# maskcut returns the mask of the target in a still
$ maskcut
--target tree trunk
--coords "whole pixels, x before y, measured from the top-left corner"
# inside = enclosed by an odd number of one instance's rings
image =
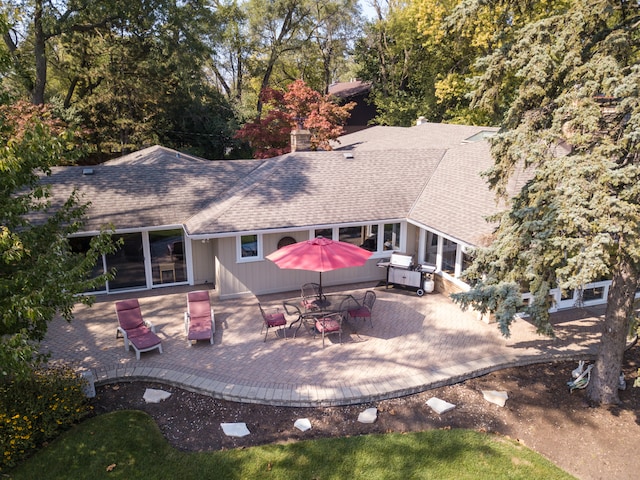
[[[240,101],[242,97],[243,81],[243,64],[241,55],[241,51],[239,48],[237,60],[236,89],[236,99]]]
[[[67,94],[65,98],[63,106],[66,109],[70,107],[72,98],[76,87],[77,86],[79,81],[79,78],[76,74],[72,80],[69,87],[67,91]]]
[[[231,89],[227,83],[224,77],[219,70],[215,64],[214,65],[213,63],[211,67],[217,80],[219,84],[223,89],[227,98],[231,99],[231,93],[232,95]]]
[[[44,97],[47,72],[46,49],[46,39],[43,28],[43,21],[42,17],[43,13],[42,0],[36,1],[36,7],[34,13],[34,22],[35,44],[34,48],[35,62],[35,81],[32,93],[32,103],[36,105],[40,105],[44,104]]]
[[[587,390],[587,395],[592,405],[619,404],[618,387],[620,373],[629,330],[629,319],[633,311],[635,294],[638,284],[638,275],[634,266],[630,259],[625,256],[620,261],[617,269],[614,273],[608,295],[608,300],[598,355]]]
[[[269,84],[270,79],[275,63],[275,59],[272,54],[270,59],[265,72],[262,79],[260,92],[258,96],[257,108],[257,118],[260,119],[263,108],[262,93],[266,88]]]
[[[282,20],[279,32],[276,38],[270,48],[269,58],[261,84],[257,105],[257,118],[260,119],[263,107],[262,96],[261,94],[263,90],[269,86],[271,77],[274,67],[282,52],[281,51],[285,38],[295,27],[293,20],[298,4],[294,2],[287,6],[287,11]]]

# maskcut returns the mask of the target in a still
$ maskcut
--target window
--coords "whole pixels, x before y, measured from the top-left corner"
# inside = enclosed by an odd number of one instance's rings
[[[401,223],[396,223],[392,224],[384,224],[384,250],[400,250],[400,235]]]
[[[278,241],[277,248],[278,249],[291,245],[296,243],[296,241],[293,237],[287,236],[285,236]]]
[[[318,229],[312,230],[310,233],[316,237],[320,236],[330,239],[337,240],[355,245],[372,252],[380,252],[393,250],[400,251],[402,243],[401,232],[402,223],[392,223],[390,224],[373,224],[357,225],[345,227]]]
[[[470,254],[463,251],[462,254],[462,272],[466,271],[471,265],[473,262],[473,258]]]
[[[107,269],[116,268],[116,277],[109,282],[109,289],[112,290],[132,288],[141,288],[147,286],[146,277],[144,251],[142,233],[127,233],[114,235],[114,240],[122,239],[123,245],[119,250],[106,256]]]
[[[451,240],[443,238],[443,246],[442,267],[442,271],[447,273],[453,275],[455,271],[457,248],[457,244]]]
[[[377,252],[378,239],[377,241],[378,225],[371,225],[366,227],[366,237],[362,244],[362,248],[373,252]]]
[[[432,232],[427,232],[426,252],[424,257],[427,264],[437,265],[438,236],[438,235]]]
[[[362,245],[364,240],[365,228],[362,226],[354,226],[352,227],[344,227],[339,229],[339,240],[343,242],[350,243],[358,246]]]
[[[241,244],[241,258],[252,257],[258,257],[258,240],[257,235],[243,235],[240,240]]]
[[[604,300],[604,294],[605,290],[604,286],[599,286],[601,287],[587,288],[584,289],[582,295],[582,301]]]
[[[251,235],[243,235],[239,237],[239,253],[240,251],[239,259],[255,259],[259,258],[260,245],[259,244],[259,238],[257,234],[253,234]]]
[[[316,229],[315,232],[315,238],[320,237],[318,236],[332,240],[333,235],[333,231],[330,227],[325,229]]]
[[[89,250],[92,237],[71,237],[69,241],[71,249],[74,253],[86,254]],[[104,266],[103,257],[100,256],[88,276],[88,278],[93,279],[104,273]],[[104,285],[100,288],[96,288],[89,290],[93,292],[106,290],[106,285]]]
[[[572,300],[574,299],[575,291],[576,290],[567,290],[561,292],[561,301]]]

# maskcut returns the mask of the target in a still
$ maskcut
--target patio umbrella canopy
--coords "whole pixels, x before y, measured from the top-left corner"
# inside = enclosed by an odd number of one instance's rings
[[[283,247],[265,257],[283,269],[294,269],[320,272],[320,294],[322,294],[322,272],[330,271],[343,268],[363,266],[373,253],[347,242],[335,241],[322,237],[318,237],[311,240],[297,243]]]

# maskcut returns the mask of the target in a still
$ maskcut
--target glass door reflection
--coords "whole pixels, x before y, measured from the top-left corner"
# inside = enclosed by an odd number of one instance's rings
[[[184,252],[184,244],[183,231],[180,229],[156,231],[149,232],[149,238],[151,257],[152,276],[154,285],[182,282],[187,280],[186,264]]]
[[[115,239],[122,239],[123,243],[119,250],[112,254],[106,255],[107,269],[115,268],[116,272],[115,278],[109,282],[109,290],[115,290],[120,289],[146,287],[146,281],[142,233],[116,234]]]

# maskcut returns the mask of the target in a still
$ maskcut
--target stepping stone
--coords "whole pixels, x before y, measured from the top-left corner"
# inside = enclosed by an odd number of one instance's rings
[[[91,371],[85,371],[81,373],[81,375],[85,381],[82,388],[84,393],[87,398],[95,398],[96,394],[95,383],[95,377]]]
[[[157,403],[170,397],[172,393],[161,390],[147,388],[144,393],[143,398],[146,403]]]
[[[221,427],[223,431],[227,436],[237,437],[241,437],[251,434],[247,427],[246,423],[240,422],[238,423],[220,423]]]
[[[301,419],[297,419],[294,423],[294,427],[295,427],[304,432],[310,429],[311,429],[311,424],[308,418],[302,418]]]
[[[484,399],[501,407],[505,407],[504,406],[508,397],[507,392],[501,391],[482,391]]]
[[[436,397],[431,397],[426,403],[429,407],[435,411],[436,413],[441,414],[445,413],[453,409],[456,405],[445,401],[440,399]]]
[[[377,417],[377,408],[373,407],[375,408],[370,408],[365,410],[359,414],[358,418],[358,422],[368,424],[374,423],[376,421]]]

